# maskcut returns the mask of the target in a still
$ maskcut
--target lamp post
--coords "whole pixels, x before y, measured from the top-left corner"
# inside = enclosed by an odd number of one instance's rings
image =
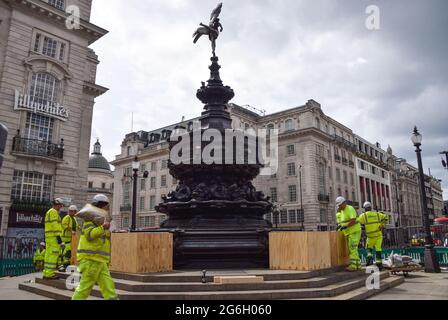
[[[133,174],[132,179],[133,177],[133,188],[132,209],[132,213],[131,232],[136,231],[136,216],[137,196],[137,183],[138,173],[140,166],[137,156],[136,155],[132,163]]]
[[[428,213],[427,210],[427,202],[424,177],[422,161],[421,154],[421,149],[422,135],[418,131],[415,126],[411,140],[416,148],[417,157],[419,174],[420,185],[422,201],[422,209],[423,223],[426,236],[425,239],[425,272],[430,273],[437,273],[441,272],[438,262],[431,233]]]
[[[299,168],[299,190],[300,194],[301,210],[301,226],[302,232],[304,229],[304,222],[305,216],[303,210],[303,203],[302,186],[302,166],[300,163]]]

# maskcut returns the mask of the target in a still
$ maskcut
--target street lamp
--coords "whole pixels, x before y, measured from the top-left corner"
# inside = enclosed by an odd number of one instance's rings
[[[301,226],[302,232],[304,229],[304,222],[305,216],[303,210],[303,204],[302,187],[302,166],[300,163],[299,168],[299,190],[300,194],[301,210]]]
[[[136,216],[137,196],[137,184],[138,172],[140,167],[140,163],[138,159],[136,155],[132,163],[133,177],[133,189],[132,210],[132,214],[131,231],[136,231]]]
[[[423,223],[426,236],[425,239],[425,272],[430,273],[437,273],[441,272],[438,262],[431,233],[428,213],[427,210],[427,202],[424,177],[422,161],[421,155],[421,151],[422,135],[418,132],[417,127],[415,127],[411,138],[412,142],[416,148],[417,157],[419,174],[420,179],[420,185],[422,201],[422,209]]]

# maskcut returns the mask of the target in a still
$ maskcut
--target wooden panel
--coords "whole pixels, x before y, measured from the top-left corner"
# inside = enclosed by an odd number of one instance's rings
[[[349,255],[348,244],[344,235],[343,232],[337,232],[337,241],[338,261],[338,266],[344,265],[348,265],[349,263]]]
[[[173,265],[173,239],[172,234],[168,233],[113,233],[111,241],[112,243],[112,249],[110,271],[133,273],[142,273],[157,272],[172,271]]]
[[[253,283],[260,283],[264,282],[264,277],[262,276],[215,276],[214,279],[214,283],[221,284],[234,284]]]
[[[72,240],[71,244],[72,246],[71,261],[71,265],[76,265],[78,264],[77,259],[77,252],[80,236],[80,234],[74,234],[76,235],[72,235]]]
[[[313,270],[326,269],[331,267],[331,257],[330,236],[330,232],[307,232],[308,240],[308,270]]]
[[[297,270],[306,271],[330,268],[332,264],[330,232],[274,232],[269,233],[269,246],[270,268],[274,270]]]

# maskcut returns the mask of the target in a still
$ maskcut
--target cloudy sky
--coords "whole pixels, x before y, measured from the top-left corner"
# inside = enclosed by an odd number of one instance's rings
[[[232,101],[241,105],[248,104],[271,113],[303,104],[311,98],[321,103],[324,112],[371,142],[379,142],[385,149],[390,144],[397,156],[405,158],[416,166],[414,149],[409,139],[414,125],[418,126],[423,135],[423,158],[425,170],[444,180],[445,198],[448,199],[448,171],[442,168],[439,152],[448,149],[446,127],[448,119],[448,44],[446,33],[448,29],[448,2],[444,0],[313,0],[225,0],[221,17],[224,28],[217,45],[224,82],[235,90],[236,96]],[[202,39],[193,46],[192,34],[200,22],[207,23],[211,11],[219,0],[93,0],[92,22],[111,32],[92,46],[101,59],[96,82],[111,89],[107,94],[97,99],[94,116],[92,142],[97,137],[101,139],[104,155],[111,161],[120,151],[120,146],[125,134],[131,132],[131,113],[134,112],[134,131],[151,130],[180,121],[182,117],[191,118],[200,115],[203,106],[194,96],[201,81],[207,80],[210,51],[208,40]],[[366,26],[368,15],[365,8],[375,4],[380,10],[380,30],[369,30]]]

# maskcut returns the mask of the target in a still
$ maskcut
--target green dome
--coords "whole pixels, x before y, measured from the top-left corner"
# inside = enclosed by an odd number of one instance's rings
[[[111,171],[110,166],[106,158],[102,156],[101,150],[101,146],[98,140],[97,141],[94,145],[94,151],[89,159],[89,168],[97,169],[101,169]]]

